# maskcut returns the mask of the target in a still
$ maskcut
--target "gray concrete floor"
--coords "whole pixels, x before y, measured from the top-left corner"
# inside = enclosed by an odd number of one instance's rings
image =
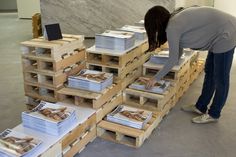
[[[231,78],[231,87],[229,97],[219,122],[214,124],[200,125],[195,125],[190,122],[191,118],[197,115],[182,112],[179,107],[184,104],[190,104],[195,102],[201,90],[203,75],[191,86],[189,90],[170,113],[153,133],[140,149],[135,149],[105,141],[98,138],[92,143],[88,145],[84,151],[76,156],[79,157],[158,157],[235,157],[236,151],[235,147],[236,145],[236,106],[234,98],[235,94],[233,94],[236,89],[236,62],[234,61]],[[17,19],[17,14],[8,14],[2,13],[0,16],[0,70],[1,74],[0,81],[0,132],[7,128],[11,128],[20,123],[20,117],[21,111],[25,110],[23,84],[20,51],[20,42],[31,38],[31,20],[21,20]]]

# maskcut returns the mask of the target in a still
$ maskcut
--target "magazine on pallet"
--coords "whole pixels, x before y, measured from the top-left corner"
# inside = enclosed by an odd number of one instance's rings
[[[139,129],[143,129],[145,126],[150,120],[152,116],[152,112],[150,111],[139,109],[136,108],[123,105],[119,105],[114,111],[107,115],[107,120],[112,122],[127,126]]]
[[[55,135],[59,135],[63,133],[66,129],[66,128],[72,126],[76,119],[77,119],[74,108],[64,106],[62,105],[41,101],[39,105],[33,109],[34,110],[22,112],[22,116],[23,126],[36,130],[50,134]]]
[[[151,89],[146,89],[146,86],[148,82],[151,79],[146,77],[145,77],[141,77],[138,79],[128,87],[130,88],[143,91],[155,93],[160,94],[164,94],[165,90],[166,92],[167,90],[170,86],[170,82],[165,80],[161,80],[156,83]]]
[[[152,57],[151,55],[150,62],[157,64],[165,64],[169,58],[169,51],[162,51],[158,52],[159,53],[153,55]],[[185,53],[183,53],[179,61],[179,64],[183,62],[184,61],[186,57]]]
[[[25,154],[30,154],[34,152],[37,147],[42,143],[42,141],[33,137],[27,135],[10,129],[7,129],[1,133],[0,136],[0,151],[3,155],[11,157],[14,156],[21,157],[27,155]]]
[[[68,79],[68,87],[73,88],[81,89],[96,92],[100,92],[104,90],[106,88],[112,85],[113,81],[113,75],[114,74],[97,71],[85,69],[82,69],[77,75],[69,76]]]
[[[144,27],[138,26],[126,25],[121,28],[119,28],[119,30],[124,31],[131,32],[135,33],[135,36],[136,40],[143,40],[147,39],[147,36],[146,31]]]
[[[108,49],[115,50],[123,51],[128,49],[134,46],[135,42],[135,34],[130,32],[120,31],[119,31],[108,30],[101,34],[96,34],[95,37],[95,44],[96,48]]]

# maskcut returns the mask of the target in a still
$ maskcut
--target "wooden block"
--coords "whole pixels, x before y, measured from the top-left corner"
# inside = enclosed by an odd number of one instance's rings
[[[137,148],[141,146],[144,142],[146,138],[147,139],[160,122],[160,115],[157,113],[153,113],[153,117],[152,118],[143,130],[137,129],[122,125],[107,121],[104,120],[98,123],[97,128],[97,136],[106,140],[112,141],[117,143],[122,144],[133,147]]]

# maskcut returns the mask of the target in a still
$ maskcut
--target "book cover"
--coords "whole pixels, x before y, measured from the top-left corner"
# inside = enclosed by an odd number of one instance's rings
[[[32,110],[30,111],[26,111],[22,113],[24,118],[24,116],[28,116],[43,120],[49,122],[57,124],[62,122],[66,120],[69,117],[76,111],[71,108],[70,108],[60,105],[47,102],[41,101],[39,105]]]
[[[22,133],[20,133],[10,129],[7,129],[0,134],[0,151],[5,154],[7,154],[10,156],[15,156],[20,157],[25,155],[34,151],[35,148],[39,146],[42,142],[41,140],[35,138]]]

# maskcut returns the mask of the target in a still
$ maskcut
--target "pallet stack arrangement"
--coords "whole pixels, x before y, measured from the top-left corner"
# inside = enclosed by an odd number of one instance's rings
[[[187,90],[192,82],[194,81],[203,69],[204,61],[198,58],[198,53],[193,51],[187,54],[189,54],[185,59],[180,65],[176,66],[166,75],[165,79],[171,81],[171,85],[166,92],[162,94],[158,94],[150,92],[137,90],[129,88],[126,88],[123,92],[123,103],[126,105],[147,110],[152,111],[154,116],[145,129],[141,130],[132,128],[104,120],[97,124],[97,135],[102,138],[111,141],[118,143],[123,144],[137,148],[141,146],[145,140],[149,137],[152,131],[156,128],[163,118],[175,105]],[[148,62],[143,65],[143,76],[152,76],[161,69],[164,65],[152,64]]]
[[[199,59],[198,53],[194,52],[188,53],[189,54],[182,63],[175,67],[164,77],[172,83],[164,93],[158,94],[129,88],[129,85],[141,76],[152,76],[164,66],[162,65],[153,65],[147,62],[151,56],[151,52],[145,52],[148,48],[148,40],[136,41],[134,46],[124,51],[117,53],[113,50],[98,49],[94,46],[85,51],[83,43],[84,36],[63,34],[63,39],[54,41],[45,41],[42,37],[30,40],[22,43],[22,59],[24,78],[25,94],[27,98],[27,106],[30,108],[34,107],[42,100],[52,102],[57,102],[75,108],[78,119],[75,125],[69,127],[67,132],[57,137],[49,135],[30,129],[26,129],[21,124],[13,129],[36,137],[45,139],[42,145],[35,156],[47,157],[62,156],[71,157],[83,150],[88,143],[94,140],[97,136],[114,142],[137,148],[140,147],[158,125],[164,117],[178,101],[203,69],[204,61]],[[100,92],[95,92],[78,89],[69,88],[65,83],[70,75],[74,75],[78,73],[86,67],[91,70],[113,73],[113,84]],[[137,129],[108,121],[105,117],[120,104],[152,111],[152,116],[150,120],[143,129]]]
[[[24,82],[25,94],[27,97],[27,104],[33,106],[42,100],[52,102],[57,102],[57,91],[62,88],[67,79],[68,74],[74,74],[78,73],[81,69],[85,68],[85,56],[84,43],[83,45],[84,38],[83,36],[69,35],[64,34],[62,40],[52,41],[47,41],[42,38],[38,38],[28,41],[22,42],[22,59]]]

